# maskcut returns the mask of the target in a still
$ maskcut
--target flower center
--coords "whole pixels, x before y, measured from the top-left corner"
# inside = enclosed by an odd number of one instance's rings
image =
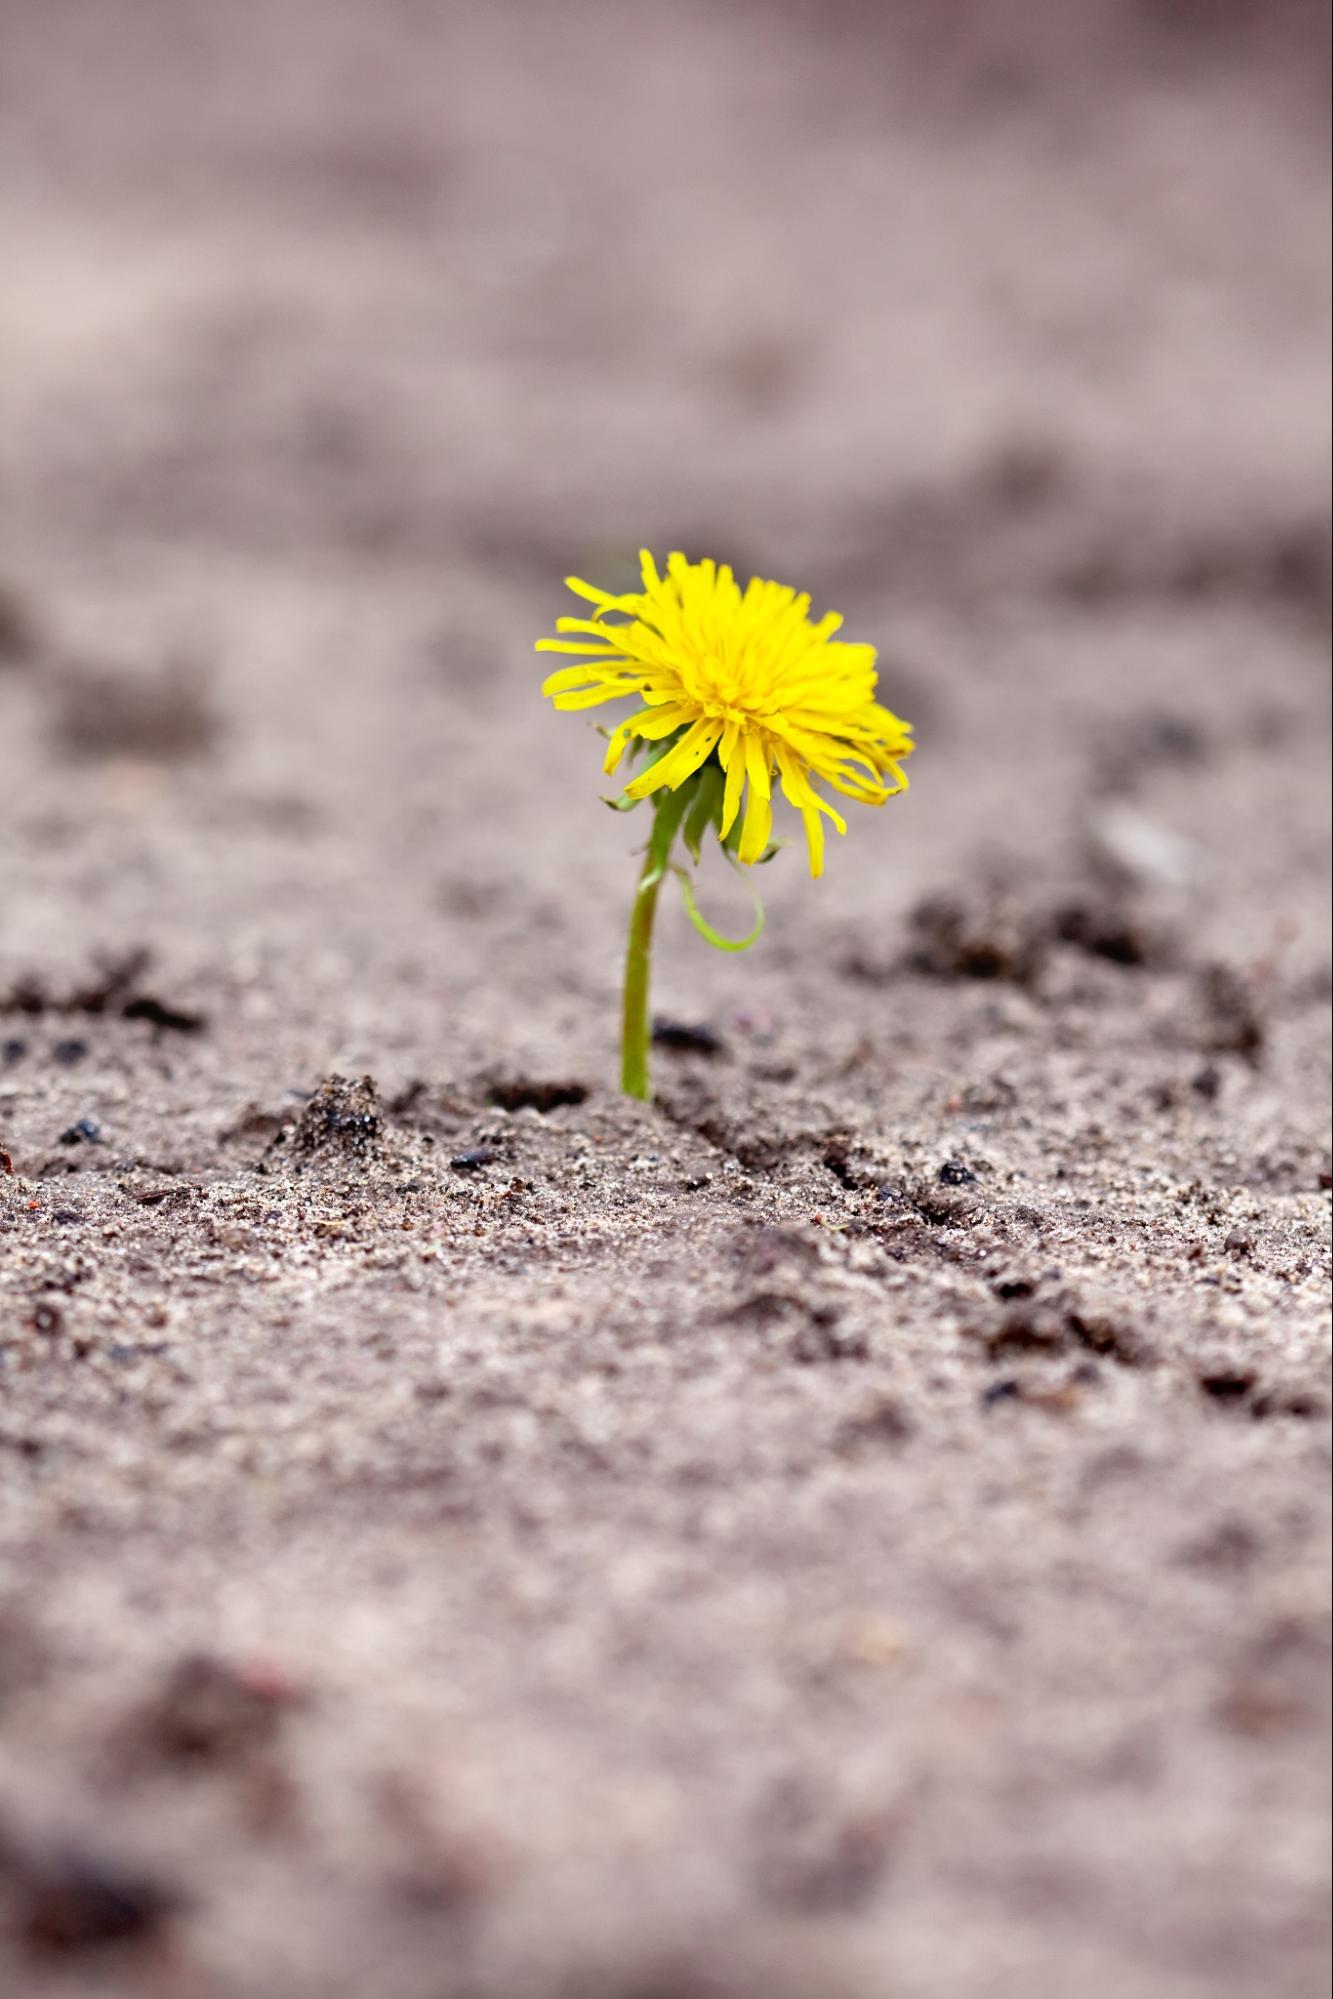
[[[769,707],[761,713],[752,698],[743,666],[736,663],[725,663],[713,654],[705,654],[696,661],[696,702],[702,718],[742,727],[751,726],[766,719]]]

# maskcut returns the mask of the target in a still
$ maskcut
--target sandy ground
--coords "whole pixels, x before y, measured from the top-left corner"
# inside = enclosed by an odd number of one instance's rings
[[[1328,1561],[1327,187],[1317,6],[565,6],[0,0],[0,781],[5,837],[0,947],[0,1376],[0,1984],[45,1999],[1307,1999],[1326,1976]],[[670,908],[660,938],[658,1005],[698,1045],[661,1049],[651,1108],[614,1093],[617,960],[640,827],[601,808],[596,738],[537,699],[531,640],[559,610],[564,572],[622,577],[640,540],[796,580],[882,646],[885,696],[920,729],[911,798],[859,820],[816,887],[790,855],[766,873],[769,935],[748,959],[709,954]]]

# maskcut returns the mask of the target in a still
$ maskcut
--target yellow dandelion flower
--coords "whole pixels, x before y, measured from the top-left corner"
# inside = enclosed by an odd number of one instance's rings
[[[845,819],[815,788],[816,781],[855,801],[878,806],[907,785],[901,762],[913,749],[910,727],[876,700],[876,649],[835,639],[843,620],[834,612],[812,621],[809,595],[754,577],[742,591],[728,566],[671,553],[663,576],[650,553],[643,551],[642,590],[615,596],[575,577],[566,587],[595,607],[592,618],[561,617],[555,626],[561,637],[538,640],[536,649],[579,657],[544,680],[542,690],[560,710],[578,710],[637,696],[641,705],[611,731],[605,768],[615,772],[628,749],[640,743],[655,746],[650,763],[624,790],[631,803],[663,789],[677,791],[707,765],[723,774],[717,835],[742,863],[753,866],[770,852],[774,783],[803,820],[812,876],[822,873],[825,817],[843,834]]]
[[[538,640],[537,650],[572,655],[576,662],[551,673],[541,688],[559,710],[586,710],[611,701],[635,700],[639,705],[609,731],[606,772],[641,754],[645,764],[614,804],[623,810],[651,797],[653,825],[632,911],[623,996],[622,1087],[631,1096],[648,1097],[650,1036],[648,1002],[651,943],[657,898],[678,832],[696,862],[704,833],[712,826],[729,857],[750,867],[771,855],[774,785],[802,818],[812,876],[822,874],[825,817],[843,834],[846,821],[815,784],[864,804],[879,805],[907,786],[901,763],[913,747],[910,727],[878,702],[875,648],[836,640],[842,621],[834,612],[812,621],[809,596],[755,577],[742,591],[729,567],[670,554],[664,576],[645,550],[641,590],[616,595],[572,577],[568,589],[594,607],[592,617],[559,617],[556,637]],[[728,941],[702,918],[687,874],[677,867],[690,919],[707,941],[727,951],[748,949],[763,929],[762,910],[749,937]]]

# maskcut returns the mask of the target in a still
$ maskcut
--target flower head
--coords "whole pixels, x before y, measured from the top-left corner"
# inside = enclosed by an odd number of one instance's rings
[[[907,786],[901,763],[913,747],[910,726],[876,701],[876,649],[834,639],[843,621],[834,612],[812,622],[809,596],[754,577],[742,591],[729,567],[672,553],[661,576],[651,553],[642,552],[642,590],[616,596],[576,578],[566,579],[569,590],[595,607],[591,618],[561,617],[555,627],[562,637],[537,641],[537,650],[579,656],[545,680],[542,690],[559,709],[576,710],[633,697],[641,704],[611,730],[605,768],[613,773],[627,753],[647,744],[650,761],[624,790],[631,803],[667,787],[675,792],[705,766],[717,767],[717,835],[743,864],[754,864],[770,852],[773,782],[803,819],[812,876],[822,873],[824,816],[843,834],[845,819],[815,788],[815,780],[858,802],[877,806]]]

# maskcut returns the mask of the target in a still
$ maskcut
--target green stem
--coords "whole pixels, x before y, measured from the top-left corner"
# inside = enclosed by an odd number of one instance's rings
[[[694,786],[687,784],[665,796],[655,807],[653,828],[632,906],[623,990],[621,1087],[625,1094],[646,1101],[650,1096],[650,1064],[651,1030],[649,1003],[652,939],[659,889],[669,867],[672,846],[693,794]]]

